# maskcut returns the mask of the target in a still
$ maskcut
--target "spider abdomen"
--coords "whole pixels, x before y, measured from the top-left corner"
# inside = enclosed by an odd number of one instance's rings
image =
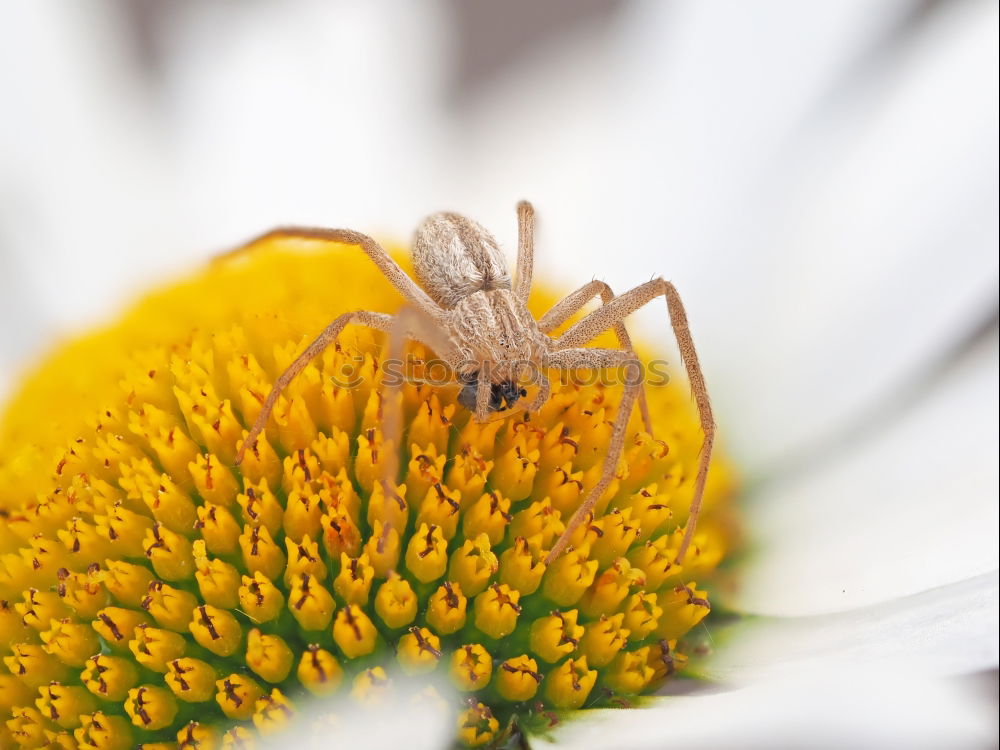
[[[512,282],[502,252],[491,234],[479,224],[463,216],[452,213],[437,213],[428,217],[416,231],[413,244],[413,261],[415,274],[422,287],[442,307],[452,309],[464,298],[478,291],[510,290]]]

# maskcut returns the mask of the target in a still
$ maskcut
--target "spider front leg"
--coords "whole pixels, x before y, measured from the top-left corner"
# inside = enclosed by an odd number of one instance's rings
[[[309,363],[314,358],[334,342],[344,328],[350,323],[357,323],[374,329],[389,332],[392,322],[392,316],[380,313],[365,311],[357,311],[340,315],[322,331],[320,335],[307,347],[277,379],[265,400],[255,421],[239,448],[235,461],[236,465],[241,465],[247,449],[255,447],[259,436],[263,431],[280,394]]]
[[[583,348],[579,349],[567,349],[551,353],[543,359],[545,366],[564,370],[601,369],[626,365],[639,368],[639,378],[635,380],[626,379],[623,396],[618,408],[608,449],[604,459],[601,476],[598,482],[588,493],[580,506],[570,519],[564,531],[545,558],[545,563],[549,564],[561,554],[575,530],[588,518],[597,502],[611,483],[624,445],[628,424],[634,404],[642,390],[641,364],[632,353],[620,350],[610,349]]]
[[[701,507],[715,436],[715,425],[708,393],[691,334],[685,310],[679,294],[673,284],[660,278],[641,285],[613,299],[605,305],[589,314],[568,329],[554,344],[557,349],[578,346],[591,340],[602,332],[623,321],[625,317],[659,296],[665,297],[672,327],[697,407],[704,436],[687,524],[676,558],[678,564],[682,563],[693,537]]]
[[[544,372],[540,370],[536,373],[539,380],[539,391],[535,398],[528,406],[526,410],[531,413],[538,412],[545,404],[548,400],[551,394],[551,382]]]
[[[485,423],[489,418],[489,409],[492,392],[492,382],[490,376],[490,371],[491,363],[483,363],[476,376],[477,380],[476,387],[476,400],[474,418],[479,423]]]
[[[546,335],[557,328],[596,296],[600,297],[603,305],[607,305],[615,297],[609,285],[603,281],[593,280],[555,304],[538,322],[539,330]],[[612,326],[621,348],[634,355],[633,345],[624,323],[618,322]],[[644,387],[641,387],[638,400],[644,428],[648,434],[654,435]]]
[[[534,208],[528,201],[521,200],[517,205],[518,219],[518,249],[515,280],[515,293],[519,300],[526,304],[530,293],[533,272],[534,256]]]

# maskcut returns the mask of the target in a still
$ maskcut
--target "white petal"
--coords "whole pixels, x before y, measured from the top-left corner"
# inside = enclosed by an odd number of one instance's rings
[[[800,747],[804,748],[985,747],[996,732],[995,707],[990,696],[995,677],[958,680],[956,674],[982,673],[997,666],[998,576],[994,573],[915,596],[851,612],[787,620],[775,619],[744,620],[732,626],[709,627],[714,641],[724,645],[702,671],[714,682],[670,684],[665,692],[681,691],[658,700],[646,710],[592,712],[583,714],[556,732],[553,747],[592,748],[652,748],[670,746],[697,748]],[[549,743],[532,740],[535,747],[548,747]]]
[[[997,569],[998,525],[997,342],[991,339],[965,358],[914,407],[876,435],[852,435],[838,463],[813,469],[765,488],[747,504],[747,518],[753,532],[752,553],[740,569],[746,584],[734,603],[747,611],[764,614],[798,615],[850,609],[919,592]]]
[[[759,682],[790,671],[824,667],[830,664],[863,665],[906,671],[917,666],[924,676],[939,677],[967,674],[997,668],[1000,597],[997,571],[917,594],[850,611],[796,618],[751,618],[719,627],[707,626],[714,641],[724,645],[698,671],[713,680],[742,684]]]
[[[371,232],[388,231],[406,242],[419,217],[436,209],[433,189],[441,177],[439,154],[446,134],[436,96],[441,81],[445,26],[437,9],[426,4],[329,3],[297,2],[292,7],[263,5],[238,11],[222,6],[194,4],[177,15],[177,27],[169,38],[168,87],[177,119],[180,180],[191,215],[192,238],[221,245],[280,224],[345,225]]]
[[[857,417],[968,326],[991,300],[996,271],[996,121],[996,6],[982,2],[940,6],[926,29],[903,47],[878,77],[849,75],[907,6],[850,2],[819,5],[780,1],[762,6],[719,3],[634,5],[622,25],[567,38],[563,47],[536,54],[481,97],[467,125],[468,162],[483,166],[490,179],[470,173],[466,202],[502,232],[512,233],[508,203],[521,195],[535,199],[540,216],[538,259],[545,274],[572,287],[596,274],[620,290],[660,273],[672,278],[683,293],[729,445],[747,464],[772,467],[805,441]],[[653,305],[640,321],[666,345],[670,338],[662,305]]]
[[[996,304],[997,86],[995,62],[997,45],[996,4],[947,6],[936,22],[914,39],[882,81],[855,92],[853,102],[807,133],[797,145],[792,174],[784,174],[791,188],[775,243],[770,288],[755,291],[771,298],[762,336],[753,343],[757,352],[795,352],[789,361],[758,369],[749,378],[777,399],[772,405],[754,401],[748,389],[729,415],[743,429],[755,425],[757,435],[777,426],[784,432],[770,457],[775,467],[811,437],[850,423],[908,381],[915,369],[933,360]]]
[[[5,6],[6,38],[0,49],[0,88],[3,92],[5,116],[0,119],[0,195],[4,196],[3,226],[5,251],[18,256],[18,275],[0,279],[0,294],[7,294],[6,286],[20,286],[45,321],[51,319],[62,330],[117,308],[137,272],[136,255],[143,257],[149,275],[149,258],[164,257],[176,219],[169,216],[166,173],[168,156],[157,139],[161,132],[137,71],[119,9],[111,3],[97,3],[87,8],[74,4],[11,3]],[[42,336],[35,347],[42,349],[51,336]],[[144,248],[150,255],[136,254],[136,248]]]
[[[832,666],[828,669],[804,671],[729,692],[664,698],[654,709],[593,712],[582,716],[554,734],[554,743],[532,738],[532,748],[572,748],[576,750],[639,750],[670,747],[701,748],[981,748],[995,743],[995,707],[978,686],[927,678],[917,670],[904,674],[856,665]]]
[[[0,49],[0,83],[12,116],[0,120],[0,190],[12,210],[3,214],[4,241],[24,259],[24,273],[0,279],[0,294],[8,279],[31,289],[31,297],[60,330],[85,325],[114,310],[157,275],[169,274],[278,224],[348,225],[405,239],[420,216],[438,205],[429,186],[436,182],[437,141],[444,129],[426,124],[439,111],[429,103],[439,80],[442,25],[432,7],[298,2],[293,9],[259,6],[238,10],[199,4],[172,9],[162,37],[164,61],[155,85],[141,76],[121,8],[104,2],[92,9],[19,3],[10,28],[19,28]]]

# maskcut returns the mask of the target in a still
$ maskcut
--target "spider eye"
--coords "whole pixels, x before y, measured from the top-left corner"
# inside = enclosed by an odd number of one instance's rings
[[[505,404],[505,408],[512,408],[519,398],[525,395],[525,390],[520,388],[512,381],[507,381],[498,386],[501,395]]]
[[[518,399],[527,395],[526,389],[520,388],[512,381],[507,381],[499,384],[495,383],[490,385],[490,394],[487,409],[490,412],[506,411],[514,406]],[[459,381],[464,384],[458,396],[459,403],[469,411],[475,412],[477,407],[478,393],[478,376],[474,374],[470,376],[460,376]]]

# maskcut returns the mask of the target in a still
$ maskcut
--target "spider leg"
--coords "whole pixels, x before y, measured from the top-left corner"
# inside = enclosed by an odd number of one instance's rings
[[[521,302],[526,303],[530,293],[532,278],[534,258],[534,209],[528,201],[521,201],[517,204],[518,220],[518,252],[516,270],[515,293]]]
[[[489,406],[492,393],[492,386],[489,371],[488,363],[484,363],[477,374],[476,408],[474,416],[477,422],[484,423],[489,420]]]
[[[452,345],[441,328],[417,308],[406,305],[392,320],[389,330],[389,339],[385,364],[400,365],[396,377],[384,377],[381,396],[383,442],[392,444],[392,450],[384,451],[386,458],[382,476],[383,485],[394,491],[394,483],[398,477],[400,453],[402,449],[402,420],[400,391],[406,379],[404,348],[406,340],[415,340],[433,349],[435,353],[451,362]]]
[[[215,260],[221,262],[249,251],[266,240],[281,238],[315,241],[330,244],[356,245],[362,249],[375,264],[386,278],[409,302],[417,307],[434,320],[439,319],[443,311],[392,258],[375,240],[364,234],[352,230],[289,226],[277,228],[260,235],[241,246],[219,255]]]
[[[546,334],[557,328],[596,296],[600,296],[603,305],[607,305],[614,297],[614,293],[608,284],[599,280],[593,280],[555,304],[538,322],[539,331]],[[612,326],[620,346],[624,350],[634,354],[633,344],[624,323],[619,321]],[[644,384],[638,398],[639,407],[645,431],[653,436],[653,428],[646,397]]]
[[[539,411],[546,402],[551,394],[551,382],[544,372],[539,371],[537,374],[540,380],[540,389],[534,400],[527,406],[526,410],[531,413]]]
[[[633,406],[642,388],[641,377],[633,382],[626,378],[623,396],[616,415],[609,446],[605,456],[600,479],[588,493],[583,502],[568,522],[565,529],[545,558],[545,563],[549,564],[558,557],[566,546],[574,531],[583,523],[614,478],[615,471],[626,439],[626,431]],[[582,348],[578,349],[568,349],[552,353],[545,358],[545,365],[564,370],[587,369],[600,369],[625,365],[641,366],[633,353],[615,349]]]
[[[334,342],[342,330],[350,323],[357,323],[379,330],[389,332],[392,322],[392,316],[380,313],[364,311],[343,313],[327,326],[320,334],[291,364],[275,381],[255,421],[238,450],[235,461],[237,465],[241,463],[247,449],[255,446],[259,436],[263,431],[276,402],[281,393],[298,374],[308,365],[311,360]]]
[[[570,327],[553,345],[558,349],[580,346],[591,340],[600,333],[623,321],[625,317],[659,296],[665,296],[669,317],[696,404],[704,437],[700,454],[694,490],[684,535],[676,557],[677,564],[682,563],[693,537],[699,515],[713,447],[716,429],[708,393],[688,323],[686,312],[678,292],[672,283],[659,278],[641,285],[611,300]]]

